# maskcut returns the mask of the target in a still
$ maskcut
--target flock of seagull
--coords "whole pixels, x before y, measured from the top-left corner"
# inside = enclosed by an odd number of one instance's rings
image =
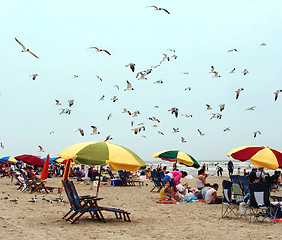
[[[131,72],[136,74],[136,80],[147,80],[149,75],[157,68],[161,66],[165,62],[170,62],[178,58],[174,49],[168,49],[163,55],[159,63],[144,70],[136,72],[137,68],[136,64],[131,62],[125,65]],[[144,133],[147,127],[146,127],[144,121],[135,125],[134,121],[131,121],[130,126],[131,131],[136,135],[142,132]],[[67,100],[67,106],[60,109],[59,115],[70,115],[72,111],[72,107],[76,102],[72,99]],[[167,110],[177,118],[180,116],[188,118],[192,118],[193,114],[179,114],[179,110],[177,107],[173,107]],[[225,108],[225,104],[219,104],[219,112],[211,114],[210,120],[215,119],[222,119],[222,113]],[[37,59],[40,58],[16,38],[15,39],[16,41],[22,48],[21,52],[30,54]],[[91,46],[90,49],[100,53],[104,53],[110,57],[112,54],[109,50],[95,46]],[[140,114],[139,110],[131,111],[124,107],[122,114],[127,114],[131,117],[138,117]],[[152,128],[157,128],[159,123],[161,122],[156,116],[151,116],[146,119],[153,122]],[[220,78],[221,76],[214,66],[211,66],[209,72],[213,78]],[[100,135],[101,133],[95,125],[88,126],[91,130],[90,135]],[[126,85],[123,91],[135,91],[133,85],[130,81],[126,80]],[[171,13],[165,8],[154,6],[147,6],[157,11],[161,11],[167,14]],[[83,128],[80,127],[73,130],[78,133],[82,136],[85,136],[85,132]],[[244,88],[238,88],[235,92],[235,99],[237,100]],[[282,91],[282,89],[279,89],[274,92],[274,100],[277,101],[279,95]],[[262,133],[258,130],[253,132],[253,137],[255,138]],[[35,73],[30,75],[32,80],[36,80],[39,74]],[[61,100],[55,99],[55,106],[62,106]],[[105,118],[107,122],[114,116],[110,112]],[[118,101],[118,96],[113,96],[110,100],[114,103]],[[179,127],[172,128],[172,133],[179,133]],[[239,51],[235,48],[227,50],[228,53],[237,52]],[[213,109],[210,104],[206,104],[206,110],[209,111]],[[199,136],[203,136],[206,134],[199,129],[197,129]],[[163,84],[163,80],[153,81],[153,84]],[[246,109],[246,111],[254,111],[256,106],[253,106]],[[180,143],[185,143],[187,142],[182,135],[180,138]],[[242,74],[245,75],[249,74],[248,69],[243,69]],[[105,95],[102,95],[97,101],[105,101]],[[109,134],[104,141],[109,141],[113,139]],[[103,78],[96,74],[97,80],[103,82]],[[222,130],[227,133],[232,128],[228,127]],[[39,145],[39,152],[44,152],[43,146]],[[236,70],[234,67],[228,74],[234,74]],[[186,87],[184,91],[191,91],[192,87]],[[156,134],[165,135],[165,133],[159,130]],[[266,47],[266,43],[261,43],[260,47]],[[74,73],[73,78],[77,78],[80,76]],[[121,88],[117,85],[113,86],[118,90]],[[4,148],[4,144],[1,142],[0,148]],[[187,76],[190,72],[183,72]],[[54,134],[55,132],[51,130],[50,134]],[[145,134],[140,137],[146,138]],[[153,106],[157,109],[160,106]]]

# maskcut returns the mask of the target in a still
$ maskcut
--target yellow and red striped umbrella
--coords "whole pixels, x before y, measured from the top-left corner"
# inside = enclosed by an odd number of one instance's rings
[[[235,159],[242,161],[251,160],[253,164],[262,167],[275,170],[278,168],[282,168],[282,152],[278,150],[267,147],[261,146],[244,146],[242,147],[236,148],[232,150],[228,153],[227,154],[228,157],[231,156]]]

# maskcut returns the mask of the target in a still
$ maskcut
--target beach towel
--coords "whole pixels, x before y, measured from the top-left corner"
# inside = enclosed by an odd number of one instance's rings
[[[157,201],[156,202],[156,203],[169,204],[174,204],[177,202],[173,201],[159,200]]]

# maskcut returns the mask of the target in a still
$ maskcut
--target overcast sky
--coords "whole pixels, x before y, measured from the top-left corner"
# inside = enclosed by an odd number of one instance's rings
[[[179,149],[190,154],[198,160],[217,160],[228,159],[226,155],[232,148],[247,145],[263,145],[282,150],[281,142],[282,94],[274,102],[274,92],[278,89],[282,89],[281,72],[282,13],[282,1],[257,0],[173,1],[139,1],[135,0],[81,1],[31,1],[25,2],[12,0],[3,2],[0,9],[1,58],[0,105],[1,115],[0,140],[4,145],[4,149],[0,149],[0,156],[9,155],[31,154],[45,157],[48,152],[52,157],[64,149],[76,143],[88,141],[103,141],[109,134],[114,139],[110,142],[130,148],[145,161],[151,161],[153,153],[168,149]],[[161,64],[146,76],[147,80],[137,80],[136,73]],[[15,37],[40,58],[38,59],[28,53],[22,53],[20,45],[15,41]],[[145,130],[135,135],[131,129],[137,127],[139,123],[144,123]],[[122,112],[124,108],[132,112],[139,110],[140,115],[134,117]],[[93,46],[110,51],[111,56],[104,52],[98,52],[88,48]],[[127,79],[133,85],[134,91],[124,91]],[[174,106],[180,110],[177,118],[168,110]],[[91,135],[91,125],[97,126],[100,135]],[[136,63],[135,73],[124,66],[129,63]],[[221,77],[217,78],[209,72],[212,65]],[[170,13],[154,10],[153,5],[167,9]],[[236,101],[234,92],[239,88],[244,88]],[[223,114],[221,119],[210,119],[213,113]],[[71,114],[60,114],[62,108],[70,108]],[[85,137],[74,131],[78,128],[84,129]],[[170,61],[165,60],[160,64],[164,53],[170,56]],[[154,116],[159,119],[160,124],[147,119]],[[73,107],[68,107],[68,99],[74,99]],[[225,109],[219,113],[219,104],[225,104]],[[44,154],[39,152],[38,144],[44,148]],[[109,99],[116,95],[118,99],[115,103]],[[61,106],[55,106],[55,98],[61,102]],[[39,74],[35,80],[28,76],[33,74]],[[254,131],[260,131],[256,138],[252,137]],[[206,103],[211,106],[213,110],[206,110]],[[255,105],[255,111],[245,110]],[[173,128],[179,128],[179,133],[173,133]],[[197,129],[201,130],[205,135],[199,136]],[[186,119],[182,114],[194,115]],[[179,143],[182,136],[187,143]],[[244,68],[248,70],[249,74],[243,75]],[[161,79],[164,84],[153,84]],[[105,100],[99,101],[101,95],[105,95]],[[234,67],[236,73],[228,74]],[[97,80],[96,75],[100,76],[104,81]],[[228,126],[231,131],[223,132]],[[234,48],[238,51],[226,52]],[[112,118],[106,119],[111,112]],[[167,49],[175,49],[174,53]],[[266,46],[259,45],[266,42]],[[175,54],[177,59],[171,58]],[[164,135],[158,134],[160,130]],[[189,86],[191,90],[185,90]]]

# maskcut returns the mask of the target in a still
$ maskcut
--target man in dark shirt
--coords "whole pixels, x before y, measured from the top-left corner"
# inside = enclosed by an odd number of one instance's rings
[[[230,161],[228,162],[228,166],[229,178],[233,173],[234,166],[232,161],[230,158]]]
[[[249,175],[249,177],[250,183],[254,183],[257,178],[256,174],[257,170],[257,168],[253,168]]]

